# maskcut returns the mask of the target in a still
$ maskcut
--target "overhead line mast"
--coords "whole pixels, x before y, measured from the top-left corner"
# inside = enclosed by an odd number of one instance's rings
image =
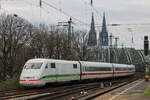
[[[93,0],[91,0],[91,6],[93,6]]]
[[[42,0],[40,0],[39,4],[40,2],[40,9],[42,6]]]
[[[39,25],[40,29],[40,33],[41,31],[41,21],[42,17],[41,19],[42,15],[42,10],[41,12],[42,4],[42,0],[39,1],[40,11],[40,27]]]
[[[42,0],[40,0],[39,4],[40,8],[40,21],[41,19],[41,12],[42,4]]]

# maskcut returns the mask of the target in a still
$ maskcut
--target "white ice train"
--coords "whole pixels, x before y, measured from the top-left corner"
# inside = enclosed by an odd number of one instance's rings
[[[100,78],[98,79],[106,78],[117,77],[133,75],[135,74],[135,67],[134,65],[118,64],[110,63],[96,62],[78,61],[57,60],[53,59],[30,59],[32,60],[28,60],[24,66],[19,81],[20,85],[25,86],[44,86],[46,83],[72,81],[78,80],[93,79]]]

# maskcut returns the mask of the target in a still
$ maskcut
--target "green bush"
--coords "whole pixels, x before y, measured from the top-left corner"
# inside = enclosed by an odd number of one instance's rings
[[[150,96],[150,86],[144,91],[144,95],[149,96]]]
[[[15,89],[20,88],[20,86],[18,82],[18,78],[16,76],[15,78],[11,78],[6,81],[0,83],[0,90],[4,90]]]

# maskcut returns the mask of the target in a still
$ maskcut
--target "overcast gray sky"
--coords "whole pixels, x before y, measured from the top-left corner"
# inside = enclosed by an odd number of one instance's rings
[[[42,0],[48,3],[52,6],[55,7],[61,11],[63,11],[77,19],[83,22],[81,23],[74,19],[73,20],[75,23],[74,27],[77,29],[85,29],[89,30],[89,26],[88,25],[84,25],[83,23],[90,24],[91,18],[91,13],[93,10],[95,19],[95,24],[100,24],[101,26],[102,20],[102,15],[104,11],[106,14],[107,24],[117,23],[124,24],[139,24],[137,25],[130,25],[112,26],[114,27],[110,26],[108,28],[108,32],[111,33],[116,36],[120,37],[120,43],[119,41],[120,46],[123,42],[127,47],[131,47],[131,32],[129,32],[128,28],[131,28],[133,36],[134,36],[134,44],[136,48],[143,48],[143,41],[144,35],[148,35],[150,37],[149,33],[150,31],[150,24],[144,25],[140,23],[150,23],[150,15],[149,11],[150,7],[150,1],[148,0],[93,0],[94,4],[94,10],[90,5],[90,0]],[[39,0],[0,0],[2,9],[0,11],[2,13],[4,12],[10,14],[17,14],[22,17],[35,24],[43,23],[50,24],[57,24],[57,22],[64,21],[68,21],[69,17],[61,13],[55,9],[43,3],[41,8],[40,10],[39,4]],[[96,27],[97,32],[98,34],[101,29],[101,27]]]

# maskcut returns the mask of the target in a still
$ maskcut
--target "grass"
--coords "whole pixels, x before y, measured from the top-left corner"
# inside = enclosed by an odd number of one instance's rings
[[[137,90],[133,90],[130,92],[134,94],[132,95],[144,95],[144,90],[140,90],[136,89]]]
[[[150,96],[150,86],[144,91],[144,95],[149,96]]]
[[[0,90],[7,90],[20,88],[20,86],[18,82],[18,78],[16,76],[15,78],[11,78],[6,81],[0,83]]]

